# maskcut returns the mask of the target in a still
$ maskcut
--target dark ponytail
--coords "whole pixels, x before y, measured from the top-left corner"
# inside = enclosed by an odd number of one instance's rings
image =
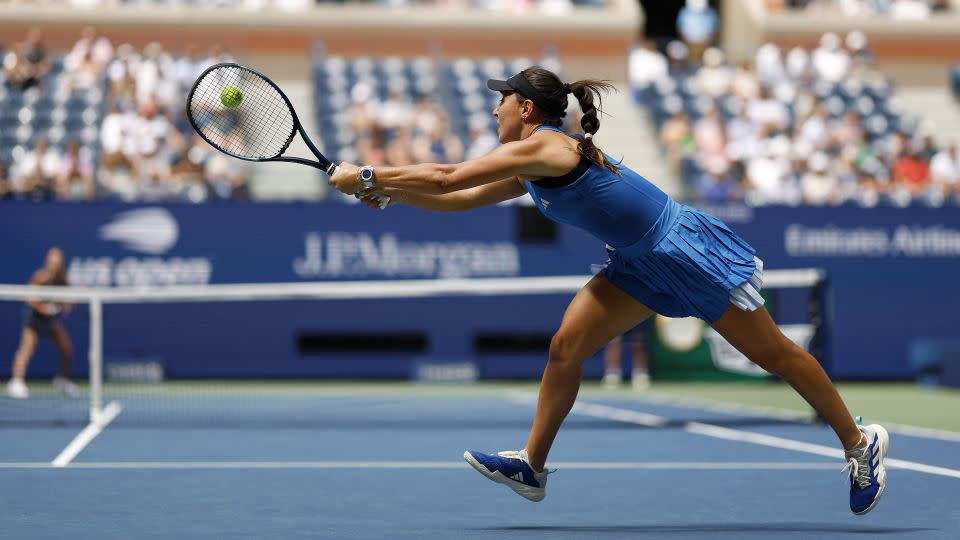
[[[578,153],[584,158],[596,165],[605,167],[615,173],[620,174],[619,169],[605,158],[604,154],[595,144],[592,137],[599,130],[600,124],[598,113],[598,109],[594,104],[594,98],[596,98],[602,113],[602,93],[616,89],[613,85],[607,81],[589,80],[581,80],[569,84],[570,90],[579,103],[582,111],[581,126],[585,135],[578,145]]]
[[[596,146],[592,138],[599,129],[600,125],[597,108],[594,104],[595,99],[600,107],[599,112],[602,112],[602,94],[616,89],[609,81],[589,80],[581,80],[566,85],[553,72],[535,65],[520,72],[524,78],[541,94],[548,104],[553,105],[550,110],[565,111],[568,105],[567,95],[571,93],[577,100],[583,113],[581,124],[585,136],[578,144],[577,151],[583,158],[596,165],[604,167],[620,175],[616,165],[608,161],[601,150]],[[563,124],[562,116],[566,113],[558,112],[549,115],[540,107],[541,121],[544,125],[559,127]],[[517,98],[521,101],[525,97],[517,93]]]

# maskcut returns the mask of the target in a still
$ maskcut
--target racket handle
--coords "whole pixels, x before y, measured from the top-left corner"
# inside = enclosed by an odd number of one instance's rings
[[[377,201],[379,206],[379,209],[382,210],[384,209],[390,204],[391,200],[390,196],[386,195],[381,195],[375,194],[371,196]]]
[[[358,199],[363,199],[368,197],[376,201],[380,210],[385,209],[389,205],[391,201],[391,197],[388,195],[372,194],[368,194],[365,192],[361,191],[354,194],[354,197]]]

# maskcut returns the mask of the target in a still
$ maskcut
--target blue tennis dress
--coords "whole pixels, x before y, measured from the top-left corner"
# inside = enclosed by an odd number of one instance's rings
[[[731,303],[749,311],[764,304],[759,292],[762,285],[762,263],[751,246],[719,220],[694,208],[679,204],[649,181],[625,166],[618,165],[620,176],[605,168],[591,164],[579,178],[561,187],[545,187],[527,179],[524,183],[540,211],[552,220],[582,228],[607,244],[610,259],[604,271],[608,280],[657,313],[671,317],[695,316],[712,323],[720,318]],[[563,132],[556,128],[544,126],[539,129]]]

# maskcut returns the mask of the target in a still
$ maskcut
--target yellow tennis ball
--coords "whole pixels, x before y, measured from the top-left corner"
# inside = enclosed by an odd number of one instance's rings
[[[221,92],[221,101],[224,106],[228,108],[236,108],[241,104],[243,97],[242,91],[237,86],[231,85],[224,88]]]

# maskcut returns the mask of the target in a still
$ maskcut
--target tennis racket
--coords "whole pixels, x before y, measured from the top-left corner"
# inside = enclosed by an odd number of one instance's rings
[[[220,152],[239,159],[257,162],[277,161],[295,163],[317,168],[332,176],[338,167],[321,153],[305,132],[289,99],[274,82],[258,71],[233,63],[220,63],[210,67],[201,74],[189,92],[186,105],[188,118],[192,126],[203,139]],[[297,131],[317,160],[313,160],[283,155],[290,145]],[[391,202],[389,196],[375,196],[382,210]]]

